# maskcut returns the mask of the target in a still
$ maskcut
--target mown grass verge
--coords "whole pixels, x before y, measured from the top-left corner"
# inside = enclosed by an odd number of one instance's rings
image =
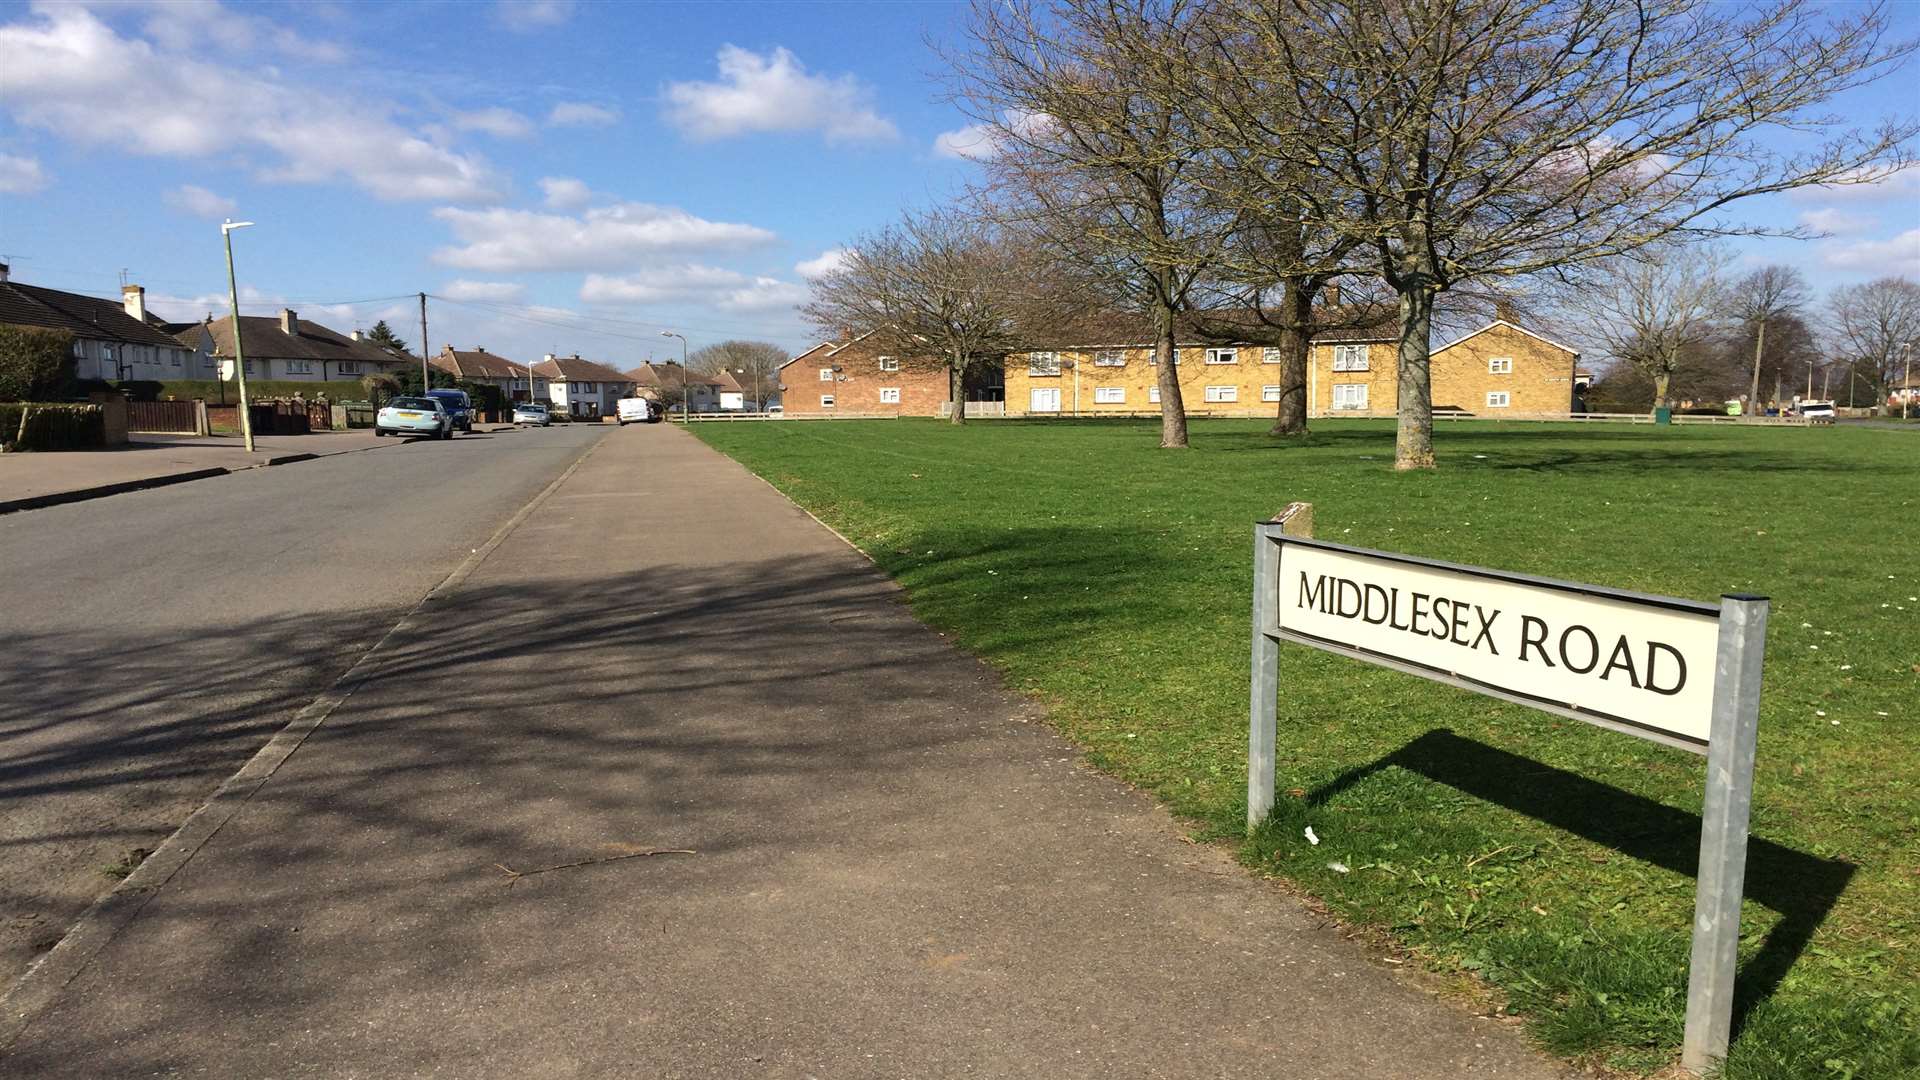
[[[1211,838],[1237,838],[1243,816],[1251,524],[1298,498],[1313,502],[1321,538],[1618,587],[1706,599],[1737,590],[1772,596],[1736,1039],[1725,1073],[1736,1080],[1920,1076],[1920,710],[1920,574],[1911,557],[1920,526],[1920,438],[1898,430],[1456,424],[1439,432],[1440,470],[1423,476],[1391,473],[1392,429],[1382,422],[1322,422],[1307,440],[1272,441],[1258,422],[1197,422],[1191,451],[1160,452],[1150,422],[886,422],[700,425],[695,434],[746,464],[853,540],[905,586],[915,611],[1049,703],[1055,720],[1103,769],[1152,791]],[[1477,974],[1550,1050],[1632,1074],[1670,1066],[1680,1041],[1703,766],[1699,757],[1289,645],[1281,658],[1280,805],[1270,825],[1240,847],[1249,866],[1293,880],[1353,923],[1381,929],[1433,969]]]

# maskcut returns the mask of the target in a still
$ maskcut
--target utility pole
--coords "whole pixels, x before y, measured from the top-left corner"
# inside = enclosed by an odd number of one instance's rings
[[[229,218],[221,227],[226,251],[233,325],[234,363],[238,386],[239,403],[238,407],[245,450],[250,454],[256,450],[250,418],[250,407],[246,383],[241,321],[237,296],[237,281],[234,270],[231,235],[233,230],[251,226],[252,222],[232,222]]]
[[[1906,420],[1909,416],[1909,409],[1913,394],[1913,390],[1911,370],[1911,358],[1912,342],[1905,342],[1902,347],[1904,362],[1904,372],[1902,394],[1902,419]]]
[[[1750,413],[1755,414],[1763,413],[1759,408],[1759,392],[1767,318],[1763,313],[1757,324],[1757,333],[1750,393]]]
[[[687,340],[683,335],[669,330],[662,330],[661,335],[666,337],[679,338],[682,343],[682,377],[683,381],[682,420],[683,424],[690,424],[690,398],[687,363]]]
[[[427,322],[427,295],[423,292],[419,293],[421,337],[421,356],[422,394],[430,387],[428,368],[428,358],[429,352]]]

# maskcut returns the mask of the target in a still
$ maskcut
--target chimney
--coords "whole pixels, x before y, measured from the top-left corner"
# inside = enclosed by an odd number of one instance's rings
[[[357,328],[351,332],[351,340],[358,342],[364,340],[363,332]]]
[[[544,354],[543,362],[550,363],[554,362],[556,358],[554,353]]]
[[[122,287],[124,309],[129,317],[144,323],[146,319],[146,311],[144,299],[144,287],[136,284],[130,284]]]
[[[10,268],[8,264],[0,261],[0,282],[6,282],[10,280],[9,276]]]
[[[284,333],[290,336],[296,336],[300,333],[297,313],[290,309],[283,309],[280,315],[280,327]]]
[[[1322,302],[1325,307],[1335,308],[1341,306],[1343,301],[1342,291],[1338,285],[1326,285],[1322,291]]]

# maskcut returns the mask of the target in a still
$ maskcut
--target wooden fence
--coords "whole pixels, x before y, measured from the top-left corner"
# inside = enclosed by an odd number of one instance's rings
[[[153,433],[202,434],[198,403],[191,401],[164,401],[142,402],[129,402],[129,430],[134,432]]]

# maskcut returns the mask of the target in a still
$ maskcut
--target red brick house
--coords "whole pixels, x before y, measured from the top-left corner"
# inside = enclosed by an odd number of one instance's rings
[[[787,416],[948,416],[952,401],[947,365],[927,356],[903,356],[882,352],[867,333],[840,344],[824,342],[794,357],[779,369],[778,378],[782,407]],[[998,400],[999,372],[997,366],[966,391],[969,399]]]

